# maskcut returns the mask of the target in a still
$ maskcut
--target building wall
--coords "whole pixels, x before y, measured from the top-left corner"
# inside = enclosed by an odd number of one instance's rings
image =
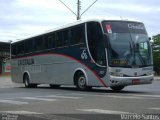
[[[3,62],[2,65],[2,73],[10,73],[11,71],[11,69],[10,60],[7,60]]]
[[[10,73],[10,67],[11,69],[10,62],[9,58],[10,56],[10,43],[0,42],[0,74],[6,73]]]

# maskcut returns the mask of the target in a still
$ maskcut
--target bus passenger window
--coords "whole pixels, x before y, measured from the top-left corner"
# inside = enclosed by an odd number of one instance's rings
[[[77,26],[71,29],[71,45],[76,44],[84,43],[85,36],[84,31],[85,33],[84,26],[85,25],[79,25],[81,26]]]
[[[42,46],[43,44],[42,49],[48,49],[48,43],[47,45],[48,42],[47,35],[44,35],[42,38]]]
[[[16,48],[15,44],[12,44],[11,48],[12,50],[12,55],[16,55],[17,54],[16,51],[17,53]]]
[[[50,48],[54,48],[55,46],[55,36],[56,35],[52,34],[48,36],[48,47]]]
[[[36,37],[36,44],[37,42],[36,47],[37,52],[38,51],[42,50],[43,46],[43,44],[42,39],[43,41],[42,37],[38,37],[37,39]]]
[[[62,45],[62,38],[63,40],[62,32],[58,32],[57,34],[56,32],[55,42],[56,40],[55,44],[56,42],[56,47],[61,47]]]
[[[69,32],[70,31],[66,30],[64,31],[63,32],[63,46],[68,46],[69,40]]]
[[[17,50],[16,48],[17,54],[17,55],[24,54],[24,42],[21,42],[17,44]]]

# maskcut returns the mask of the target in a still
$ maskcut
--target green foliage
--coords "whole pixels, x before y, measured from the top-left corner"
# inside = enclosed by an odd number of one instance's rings
[[[153,36],[154,44],[155,45],[160,45],[160,34],[157,34],[159,35]]]
[[[153,57],[154,63],[154,67],[159,68],[160,68],[160,34],[159,34],[155,36],[153,36],[153,42],[154,40],[153,47]],[[160,70],[158,70],[159,75],[160,74]]]

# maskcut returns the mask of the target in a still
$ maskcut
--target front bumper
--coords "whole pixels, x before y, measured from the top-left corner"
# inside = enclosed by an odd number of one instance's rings
[[[151,84],[153,82],[154,78],[154,76],[152,75],[148,76],[144,76],[138,77],[120,77],[110,76],[110,79],[109,86],[123,86],[134,85],[147,84]]]

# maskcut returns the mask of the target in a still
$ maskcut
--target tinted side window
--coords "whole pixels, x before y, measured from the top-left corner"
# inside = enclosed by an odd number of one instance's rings
[[[12,45],[12,55],[17,55],[18,53],[18,46],[17,48],[18,44],[19,43],[15,43],[13,44]]]
[[[94,61],[100,65],[106,65],[106,61],[105,50],[103,39],[103,35],[101,27],[99,23],[97,22],[89,22],[91,23],[87,23],[87,31],[88,43],[90,51],[91,54],[93,59],[94,59]]]
[[[41,48],[45,49],[48,49],[48,39],[47,35],[45,35],[41,38],[44,39],[42,41],[43,47]]]
[[[36,39],[35,37],[36,46],[35,44],[36,51],[39,51],[43,49],[43,41],[42,37],[37,37]]]
[[[72,46],[74,44],[84,43],[85,39],[85,33],[84,24],[82,25],[80,25],[73,28],[71,28],[71,42],[70,40]]]
[[[32,40],[26,40],[25,43],[25,53],[28,53],[33,51],[33,40],[35,39],[30,39]]]
[[[69,30],[64,30],[63,33],[63,46],[68,46],[69,42]]]
[[[23,54],[24,52],[24,42],[19,42],[21,43],[18,43],[17,49],[18,47],[17,52],[19,54]]]
[[[49,50],[50,48],[54,48],[55,46],[55,35],[56,34],[52,33],[48,35],[48,46]]]
[[[16,55],[17,53],[16,44],[15,43],[11,45],[11,51],[12,55]]]
[[[55,47],[55,37],[54,33],[49,33],[51,34],[47,34],[43,36],[43,49],[50,49]]]
[[[69,42],[69,30],[63,30],[65,31],[60,31],[56,33],[55,41],[56,47],[60,47],[67,46]]]
[[[55,41],[56,47],[61,47],[62,45],[63,36],[61,35],[63,35],[62,32],[60,32],[60,31],[56,33]]]
[[[24,49],[25,51],[24,46],[24,42],[20,42],[12,44],[12,49],[11,47],[12,51],[12,55],[17,55],[24,54]]]

